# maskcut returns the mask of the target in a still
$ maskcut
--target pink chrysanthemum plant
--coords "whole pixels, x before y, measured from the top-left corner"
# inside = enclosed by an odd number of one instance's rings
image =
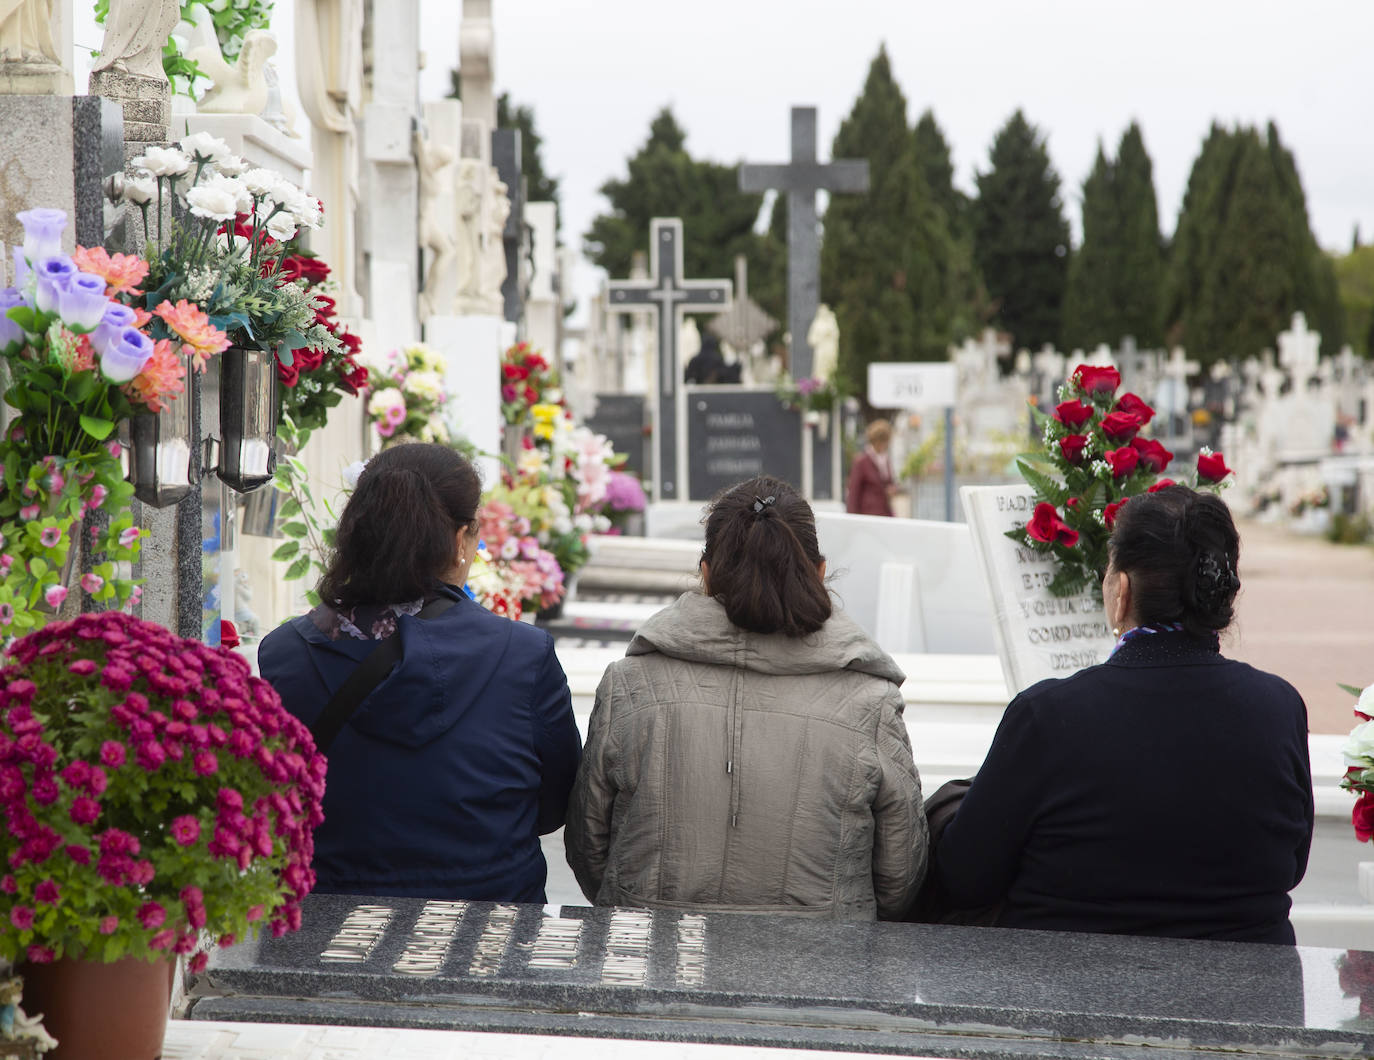
[[[226,946],[266,926],[277,936],[300,926],[300,902],[313,886],[312,829],[320,823],[326,764],[304,726],[284,709],[270,685],[252,675],[244,659],[115,611],[52,624],[12,644],[0,673],[0,808],[6,823],[0,838],[0,959],[44,962],[66,957],[97,961],[189,955],[192,971],[204,968],[211,946]]]
[[[1176,484],[1174,479],[1162,477],[1175,455],[1145,432],[1155,411],[1134,393],[1118,394],[1122,378],[1115,367],[1079,365],[1059,391],[1060,402],[1049,415],[1032,406],[1032,414],[1042,430],[1043,449],[1018,455],[1017,468],[1034,493],[1034,512],[1025,527],[1006,533],[1012,540],[1035,551],[1052,553],[1059,565],[1047,590],[1055,596],[1070,596],[1092,587],[1098,593],[1107,562],[1107,543],[1117,515],[1132,497]],[[1218,492],[1231,473],[1222,455],[1203,448],[1184,484]]]

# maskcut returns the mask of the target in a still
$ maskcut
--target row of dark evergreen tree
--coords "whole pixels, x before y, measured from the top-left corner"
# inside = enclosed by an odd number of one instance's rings
[[[1344,339],[1344,324],[1333,264],[1312,235],[1297,167],[1272,123],[1265,132],[1214,125],[1195,161],[1172,243],[1161,238],[1151,161],[1137,124],[1126,128],[1113,158],[1100,149],[1082,188],[1082,244],[1074,248],[1046,138],[1018,109],[997,133],[971,201],[955,187],[949,147],[930,110],[908,127],[907,101],[880,49],[861,93],[832,143],[832,158],[867,158],[871,169],[868,194],[832,196],[823,221],[822,298],[834,308],[841,328],[840,374],[851,389],[861,393],[869,360],[943,359],[949,346],[989,324],[1011,333],[1017,347],[1086,348],[1132,335],[1141,346],[1183,345],[1201,362],[1247,357],[1272,344],[1295,310],[1305,311],[1331,351]],[[754,231],[763,197],[738,192],[737,168],[691,158],[682,128],[666,109],[652,122],[648,142],[630,159],[627,177],[602,185],[612,210],[596,218],[584,242],[590,257],[614,276],[627,275],[633,253],[645,247],[651,216],[684,217],[688,275],[731,276],[733,256],[746,253],[751,263],[751,295],[779,320],[785,319],[785,201],[779,197],[766,232]]]

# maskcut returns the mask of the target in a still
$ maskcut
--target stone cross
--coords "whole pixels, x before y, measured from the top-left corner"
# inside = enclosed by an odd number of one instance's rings
[[[791,113],[791,161],[783,164],[742,164],[739,171],[740,190],[757,193],[773,189],[788,194],[788,325],[790,332],[790,367],[794,380],[812,375],[813,353],[805,335],[820,303],[819,278],[820,264],[815,197],[817,190],[860,193],[869,190],[868,160],[836,160],[826,165],[817,161],[816,107],[793,107]]]
[[[683,230],[680,218],[655,218],[651,221],[649,277],[642,280],[617,280],[607,283],[609,312],[620,313],[655,310],[657,318],[657,381],[653,481],[657,500],[680,500],[685,498],[685,446],[679,446],[679,432],[685,429],[680,407],[681,395],[678,341],[683,315],[688,312],[720,313],[731,305],[730,280],[688,280],[683,278]]]
[[[1354,355],[1351,345],[1344,345],[1335,360],[1335,367],[1341,381],[1346,384],[1353,384],[1359,381],[1361,376],[1360,368],[1362,364],[1362,360]]]
[[[734,352],[743,357],[751,356],[754,345],[767,337],[777,326],[777,322],[748,296],[747,269],[747,257],[742,254],[735,257],[735,298],[730,309],[711,320],[707,327],[712,334],[729,345]]]
[[[1200,369],[1200,362],[1187,360],[1184,348],[1177,346],[1172,349],[1168,359],[1163,366],[1162,373],[1165,378],[1176,380],[1178,385],[1185,386],[1189,377]]]
[[[1318,363],[1321,334],[1308,329],[1304,313],[1298,312],[1293,315],[1291,329],[1278,335],[1279,363],[1289,370],[1295,390],[1303,389],[1310,378],[1315,375]]]

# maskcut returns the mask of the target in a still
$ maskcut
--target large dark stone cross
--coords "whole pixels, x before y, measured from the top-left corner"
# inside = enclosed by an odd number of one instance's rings
[[[867,160],[835,160],[825,165],[817,161],[816,107],[792,107],[791,112],[791,162],[782,164],[741,164],[738,176],[742,192],[785,191],[788,196],[788,326],[791,334],[789,367],[794,380],[812,375],[813,353],[806,336],[819,305],[819,244],[815,195],[818,190],[861,193],[869,189],[869,169]]]
[[[685,410],[678,351],[679,333],[685,312],[719,313],[731,305],[731,285],[729,280],[687,280],[683,278],[683,226],[680,218],[655,218],[651,221],[649,278],[641,280],[612,280],[607,285],[609,311],[626,313],[655,310],[657,318],[657,379],[655,389],[653,489],[656,500],[681,500],[686,498]]]

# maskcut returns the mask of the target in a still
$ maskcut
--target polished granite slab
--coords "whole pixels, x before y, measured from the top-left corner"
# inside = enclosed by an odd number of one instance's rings
[[[277,940],[262,939],[219,952],[205,973],[188,978],[190,1019],[503,1031],[972,1057],[1151,1057],[1159,1060],[1215,1054],[1332,1057],[1374,1056],[1374,954],[1351,951],[940,926],[833,922],[815,919],[324,896],[310,897],[302,931]]]

